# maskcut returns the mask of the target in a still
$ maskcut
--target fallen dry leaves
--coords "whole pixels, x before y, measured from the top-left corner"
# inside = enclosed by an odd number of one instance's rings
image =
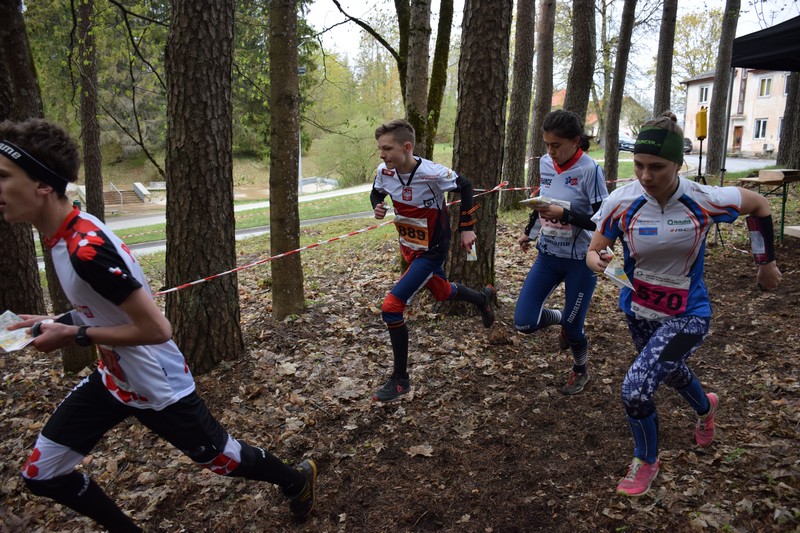
[[[370,394],[390,372],[391,352],[379,305],[398,275],[393,241],[372,249],[351,238],[349,253],[341,256],[322,248],[304,255],[309,311],[301,317],[275,324],[269,315],[268,268],[240,273],[242,320],[250,349],[247,357],[198,378],[198,390],[231,434],[293,462],[312,455],[320,466],[318,511],[304,524],[292,525],[280,491],[267,484],[219,477],[196,468],[187,458],[134,422],[114,429],[79,468],[91,474],[128,513],[153,531],[526,531],[795,531],[800,525],[800,386],[797,356],[800,340],[799,241],[790,239],[778,251],[785,278],[779,291],[764,294],[755,288],[752,259],[729,248],[709,248],[706,279],[716,309],[710,337],[689,363],[704,384],[721,397],[718,438],[708,450],[693,446],[693,415],[680,398],[665,386],[658,394],[662,470],[650,494],[636,501],[616,496],[613,489],[629,463],[633,447],[619,397],[620,382],[634,353],[615,301],[616,288],[601,279],[586,326],[590,341],[592,381],[581,396],[566,398],[557,392],[569,372],[570,357],[557,349],[557,331],[522,337],[512,328],[515,298],[534,256],[519,253],[514,243],[517,229],[499,225],[496,271],[500,302],[496,326],[484,331],[477,317],[445,317],[434,313],[431,298],[421,294],[408,309],[413,388],[410,399],[387,406],[373,405]],[[46,417],[79,378],[62,376],[58,360],[29,350],[0,358],[0,445],[7,460],[0,465],[0,531],[94,531],[93,523],[26,491],[17,473]],[[560,289],[553,295],[557,306],[564,300]]]

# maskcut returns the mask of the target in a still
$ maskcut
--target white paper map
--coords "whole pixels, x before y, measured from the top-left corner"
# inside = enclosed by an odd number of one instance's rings
[[[0,347],[7,352],[19,350],[23,348],[32,342],[33,338],[28,332],[31,328],[24,328],[12,331],[6,330],[6,327],[15,323],[22,322],[21,318],[12,312],[7,310],[0,317]]]
[[[610,249],[607,248],[605,252],[611,256],[609,263],[604,272],[605,275],[609,277],[614,284],[621,288],[626,287],[630,289],[634,289],[624,270],[622,261],[615,257]]]
[[[531,208],[548,206],[551,205],[556,205],[563,208],[568,209],[570,208],[570,202],[562,200],[541,196],[525,199],[520,201],[520,203],[527,206]]]

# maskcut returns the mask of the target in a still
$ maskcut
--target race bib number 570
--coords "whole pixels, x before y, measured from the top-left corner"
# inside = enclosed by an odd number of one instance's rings
[[[690,283],[690,278],[685,276],[673,276],[656,273],[641,269],[635,269],[633,282],[634,292],[631,305],[631,309],[638,318],[649,320],[664,320],[681,314],[686,310],[688,299]]]

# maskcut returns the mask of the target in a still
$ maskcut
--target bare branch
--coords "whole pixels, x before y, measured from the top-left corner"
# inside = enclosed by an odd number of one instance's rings
[[[338,9],[347,19],[347,20],[355,23],[363,29],[369,34],[390,53],[399,65],[401,62],[401,58],[399,53],[373,28],[365,22],[357,18],[353,17],[343,10],[338,0],[332,0]]]
[[[118,7],[127,19],[127,15],[155,24],[162,26],[167,27],[169,26],[169,22],[160,21],[155,19],[138,14],[129,10],[123,5],[119,2],[115,0],[109,0],[110,3]]]

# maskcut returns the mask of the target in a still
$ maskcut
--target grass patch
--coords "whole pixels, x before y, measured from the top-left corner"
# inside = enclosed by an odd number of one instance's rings
[[[368,193],[360,193],[358,194],[348,195],[299,203],[299,217],[301,221],[371,211]],[[166,224],[156,224],[140,227],[130,228],[116,231],[119,237],[128,245],[166,240]],[[235,213],[235,228],[239,230],[269,225],[270,208],[263,208],[254,210]],[[41,256],[42,252],[40,243],[37,239],[36,244],[37,257]]]

